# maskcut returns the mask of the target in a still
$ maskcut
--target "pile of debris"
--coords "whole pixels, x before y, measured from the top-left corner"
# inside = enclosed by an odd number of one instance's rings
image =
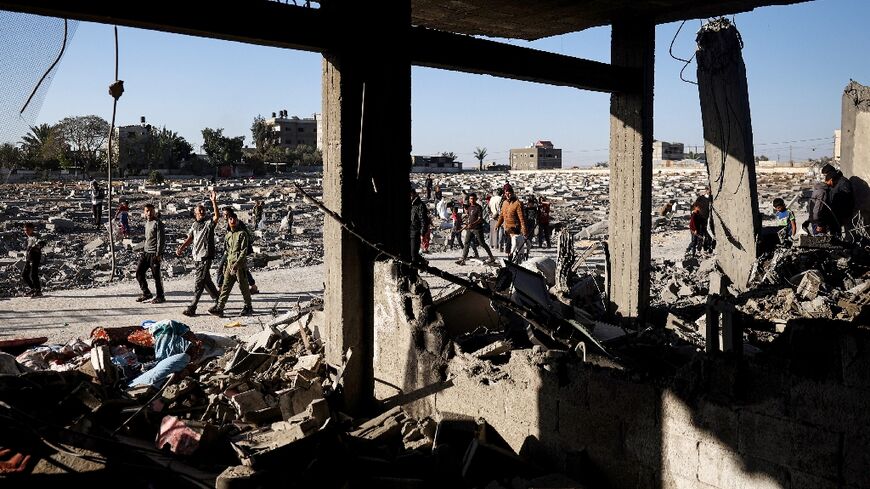
[[[84,184],[53,184],[39,183],[2,185],[5,195],[14,196],[0,205],[0,297],[21,295],[25,290],[20,277],[25,264],[23,223],[34,222],[41,240],[47,242],[42,254],[41,279],[44,290],[79,289],[103,286],[110,280],[134,280],[137,261],[144,246],[144,222],[139,216],[146,201],[154,203],[165,226],[167,243],[162,272],[166,278],[184,276],[194,271],[190,257],[176,258],[173,251],[185,238],[193,218],[193,208],[207,199],[207,191],[217,189],[220,206],[231,206],[250,227],[255,237],[250,263],[252,270],[299,267],[322,263],[322,216],[314,206],[297,199],[297,193],[287,190],[293,182],[318,187],[322,179],[313,175],[301,175],[295,179],[266,179],[253,182],[235,181],[213,186],[206,180],[182,180],[156,185],[134,180],[117,182],[113,190],[113,213],[120,198],[126,200],[130,208],[130,236],[125,238],[115,231],[116,276],[112,277],[108,225],[116,225],[104,215],[100,227],[94,225],[88,186]],[[264,202],[264,221],[252,224],[251,211],[257,198]],[[281,222],[292,211],[293,225],[281,227]],[[221,244],[225,227],[220,225],[215,236]]]

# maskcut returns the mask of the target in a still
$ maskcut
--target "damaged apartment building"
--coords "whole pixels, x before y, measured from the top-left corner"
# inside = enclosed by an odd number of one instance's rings
[[[95,330],[87,374],[18,376],[0,388],[1,412],[30,445],[2,449],[11,472],[34,454],[52,452],[56,463],[112,471],[104,452],[117,451],[116,472],[137,458],[119,453],[135,445],[130,433],[152,434],[138,449],[159,468],[148,477],[127,472],[127,483],[232,487],[351,487],[804,488],[870,488],[870,355],[867,235],[859,213],[851,240],[804,236],[788,249],[768,241],[759,211],[748,88],[737,29],[724,18],[708,22],[698,34],[697,75],[717,243],[715,259],[652,265],[654,48],[656,23],[729,15],[790,0],[741,0],[574,2],[469,1],[325,2],[312,8],[265,1],[241,7],[210,7],[209,17],[159,0],[145,12],[131,4],[64,4],[42,1],[0,2],[5,9],[323,53],[323,197],[324,231],[325,290],[323,303],[305,304],[263,326],[263,332],[244,341],[223,344],[167,322],[156,327]],[[522,266],[508,261],[493,274],[462,277],[408,262],[407,229],[393,223],[407,222],[412,64],[611,93],[608,240],[581,251],[568,231],[561,233],[556,261]],[[107,394],[120,373],[105,361],[110,347],[157,349],[171,339],[199,345],[182,376],[158,389],[128,391],[120,402]],[[841,168],[864,191],[870,163],[868,88],[851,83],[843,93]],[[603,25],[612,25],[611,63],[594,62],[474,37],[535,39]],[[458,285],[436,301],[417,268]],[[583,262],[603,246],[605,274],[585,273]],[[37,417],[48,405],[60,407],[42,425]],[[42,477],[9,479],[13,482],[53,481],[48,470]],[[728,98],[727,118],[713,110]],[[62,447],[47,437],[63,432]],[[67,357],[81,357],[73,344]]]

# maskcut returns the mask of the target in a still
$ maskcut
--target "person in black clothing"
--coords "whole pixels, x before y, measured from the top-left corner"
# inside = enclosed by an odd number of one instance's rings
[[[830,211],[827,215],[828,222],[826,228],[835,236],[840,236],[843,231],[848,231],[851,227],[851,221],[854,211],[854,198],[850,181],[844,177],[841,171],[827,163],[821,170],[824,176],[824,182],[828,188],[825,198],[825,202]]]
[[[223,284],[225,268],[227,264],[227,250],[225,249],[218,267],[216,280],[215,280],[218,290],[222,287]],[[249,268],[246,268],[247,279],[250,287],[250,294],[256,294],[259,292],[258,288],[252,275]],[[237,226],[241,229],[248,233],[249,237],[248,243],[249,243],[248,252],[249,256],[253,251],[251,244],[253,238],[250,231],[244,223],[239,219]],[[222,213],[225,220],[227,220],[229,215],[235,215],[235,210],[231,207],[225,207]],[[228,224],[227,231],[230,229]]]
[[[38,240],[38,236],[35,232],[35,225],[29,222],[24,224],[24,231],[26,239],[26,259],[24,268],[22,272],[22,279],[25,284],[30,290],[28,294],[31,297],[38,297],[42,295],[41,290],[41,285],[39,277],[39,269],[41,261],[41,252],[44,242]]]
[[[137,298],[137,302],[149,302],[153,304],[159,304],[165,302],[161,273],[161,263],[165,245],[165,231],[163,223],[158,217],[153,204],[149,203],[144,205],[145,227],[145,245],[136,270],[136,277],[141,289],[141,295]],[[156,292],[156,297],[151,295],[146,278],[146,274],[150,267],[154,279]]]
[[[432,194],[433,185],[433,181],[430,173],[427,177],[425,182],[426,186],[426,192],[427,198],[426,196],[427,201],[431,200]]]
[[[96,180],[91,180],[91,199],[95,226],[100,226],[101,222],[102,210],[104,198],[104,192]]]
[[[420,252],[421,238],[424,233],[428,230],[429,221],[425,204],[419,197],[415,188],[410,186],[409,198],[411,203],[410,210],[410,257],[412,262],[417,262],[421,260]]]

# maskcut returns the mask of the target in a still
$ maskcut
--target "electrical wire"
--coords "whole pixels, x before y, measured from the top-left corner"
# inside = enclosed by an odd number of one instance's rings
[[[60,52],[54,61],[44,73],[36,85],[25,103],[21,109],[19,115],[23,114],[26,109],[37,92],[39,88],[49,74],[61,59],[66,49],[68,37],[68,19],[64,19],[64,35]]]
[[[669,54],[673,59],[685,63],[679,73],[679,78],[684,82],[696,85],[699,83],[684,78],[683,74],[685,70],[690,64],[695,57],[695,53],[688,59],[683,59],[678,57],[673,54],[673,47],[677,37],[684,25],[688,21],[683,20],[675,33],[673,38],[669,46]]]
[[[113,153],[112,148],[112,142],[116,119],[117,104],[118,98],[113,96],[113,108],[109,134],[108,137],[107,176],[108,190],[107,209],[109,220],[109,239],[111,256],[109,281],[112,282],[115,276],[117,263],[116,260],[114,238],[114,224],[112,211],[112,157]],[[118,34],[117,24],[114,29],[115,63],[114,67],[115,81],[118,81],[119,63]]]

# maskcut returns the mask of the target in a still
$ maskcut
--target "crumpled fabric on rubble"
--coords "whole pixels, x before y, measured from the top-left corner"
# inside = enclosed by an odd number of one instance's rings
[[[46,370],[63,371],[74,370],[86,362],[90,359],[90,347],[87,343],[80,339],[74,339],[63,345],[56,344],[52,345],[44,345],[32,348],[22,353],[16,357],[16,361],[28,368],[35,370]]]

